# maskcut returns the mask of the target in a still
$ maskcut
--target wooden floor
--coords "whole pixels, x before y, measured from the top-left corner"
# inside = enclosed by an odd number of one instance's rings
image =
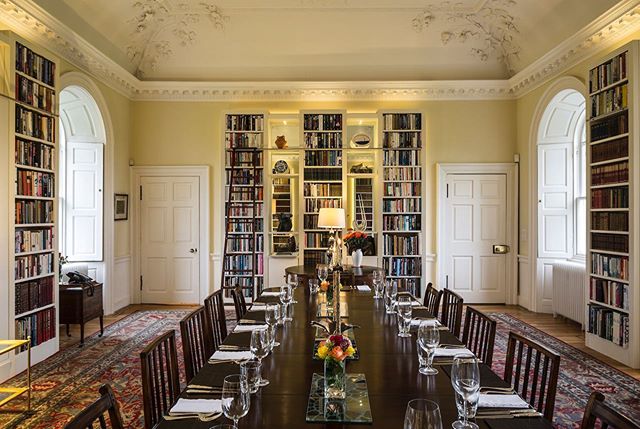
[[[531,325],[599,359],[639,380],[640,380],[640,370],[634,370],[588,348],[584,344],[584,334],[581,330],[580,325],[575,322],[567,320],[561,317],[555,318],[550,314],[533,313],[521,307],[501,305],[477,305],[483,312],[498,312],[510,314]],[[165,309],[187,309],[196,307],[182,306],[142,305],[131,305],[110,316],[106,316],[104,322],[106,326],[121,319],[130,314],[142,310]],[[77,347],[79,342],[79,328],[76,324],[70,328],[71,337],[67,337],[64,327],[60,327],[60,348]],[[85,325],[85,337],[99,331],[97,319]]]

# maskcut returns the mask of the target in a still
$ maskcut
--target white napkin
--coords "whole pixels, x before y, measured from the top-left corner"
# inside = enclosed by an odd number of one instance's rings
[[[270,291],[266,291],[262,293],[261,296],[270,297],[278,297],[280,296],[280,292]]]
[[[210,359],[215,360],[246,360],[251,359],[255,356],[249,351],[224,351],[218,350],[212,355]]]
[[[436,348],[435,352],[434,357],[453,357],[458,354],[473,355],[473,354],[469,349],[465,348],[442,348],[438,347],[440,348]]]
[[[411,305],[415,307],[418,306],[422,306],[423,304],[417,301],[413,301],[412,300]]]
[[[258,302],[254,302],[253,304],[252,302],[251,309],[256,308],[261,307],[259,308],[266,307],[266,303]]]
[[[512,409],[521,408],[528,408],[529,406],[519,395],[515,394],[504,395],[502,394],[479,394],[478,407],[497,408],[514,408]]]
[[[367,285],[357,285],[356,288],[360,291],[371,291],[371,288]]]
[[[411,325],[409,326],[414,327],[419,327],[421,323],[425,322],[430,323],[434,323],[436,327],[440,327],[441,323],[436,319],[412,319],[410,323]]]
[[[222,402],[218,399],[189,399],[179,398],[177,402],[170,410],[170,414],[199,413],[222,413]]]
[[[265,324],[246,324],[244,325],[237,325],[233,332],[235,333],[246,332],[251,332],[255,330],[262,329],[266,329],[267,325]]]

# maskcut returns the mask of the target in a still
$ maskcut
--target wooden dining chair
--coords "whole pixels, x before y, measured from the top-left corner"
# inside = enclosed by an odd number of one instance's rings
[[[227,332],[226,317],[224,305],[223,290],[221,289],[212,293],[204,300],[206,316],[212,333],[212,343],[214,351],[217,350],[227,336]]]
[[[206,315],[205,308],[201,306],[183,318],[180,322],[180,328],[187,383],[195,376],[206,363],[214,352],[213,341],[213,336]]]
[[[640,429],[640,425],[629,418],[621,414],[605,403],[605,397],[601,392],[593,391],[590,396],[586,406],[584,415],[580,429],[593,429],[597,427],[604,429]]]
[[[440,322],[449,328],[449,329],[455,336],[459,338],[461,329],[461,323],[463,308],[463,301],[462,297],[448,289],[444,289],[442,292],[442,311],[439,318]]]
[[[237,321],[241,320],[247,312],[247,307],[246,302],[243,291],[241,287],[237,287],[233,289],[232,288],[231,292],[234,303],[236,318]]]
[[[108,429],[105,413],[107,414],[110,425],[109,427],[113,429],[123,429],[125,428],[118,404],[111,388],[109,384],[104,384],[99,388],[100,398],[87,407],[65,425],[64,429],[93,429],[96,422],[100,429]]]
[[[175,332],[171,330],[157,338],[144,349],[140,354],[142,370],[143,404],[145,429],[152,429],[170,409],[179,397],[180,391],[178,364],[176,346]]]
[[[466,346],[470,350],[480,359],[486,364],[490,366],[492,362],[497,324],[497,322],[481,312],[471,307],[467,306],[466,310],[462,341]]]
[[[553,418],[560,361],[560,355],[555,352],[532,340],[511,331],[509,334],[505,364],[504,380],[511,385],[520,396],[545,417],[549,422]]]
[[[437,290],[432,284],[433,283],[429,282],[426,288],[424,300],[423,304],[427,309],[433,316],[434,318],[438,318],[439,309],[442,295],[442,291]]]

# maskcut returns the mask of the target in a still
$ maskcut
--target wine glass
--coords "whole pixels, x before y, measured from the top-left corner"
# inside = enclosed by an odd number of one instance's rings
[[[317,275],[320,282],[323,282],[327,280],[329,273],[329,269],[328,265],[324,264],[318,264],[317,267]]]
[[[250,406],[250,395],[248,383],[246,377],[238,374],[229,375],[224,378],[222,393],[222,409],[225,416],[226,417],[233,420],[235,429],[238,425],[238,420],[248,414]]]
[[[395,307],[397,295],[397,282],[389,280],[387,280],[385,287],[385,308],[387,314],[395,314]]]
[[[258,391],[261,378],[261,363],[257,360],[249,360],[241,362],[240,367],[241,375],[245,377],[247,381],[249,388],[250,393],[255,393]]]
[[[283,320],[286,321],[290,321],[294,320],[289,316],[289,305],[292,301],[292,296],[293,294],[291,286],[287,284],[282,286],[280,292],[280,300],[285,306],[285,314]]]
[[[276,330],[275,329],[280,317],[280,305],[273,303],[267,303],[265,307],[265,321],[273,333],[273,347],[276,347],[280,345],[275,339]]]
[[[251,332],[250,349],[253,355],[257,358],[260,363],[262,363],[262,359],[268,355],[270,351],[270,340],[267,333],[265,329],[256,329]],[[265,386],[269,384],[268,380],[264,379],[260,376],[258,386]]]
[[[466,354],[459,354],[454,357],[451,372],[451,381],[455,392],[461,396],[464,403],[463,421],[457,420],[451,425],[455,429],[479,429],[476,424],[468,421],[468,414],[466,411],[467,403],[472,399],[478,395],[480,384],[480,378],[478,361],[475,356]]]
[[[404,429],[442,429],[442,420],[438,404],[432,401],[424,399],[413,399],[408,403],[405,415],[404,424]]]
[[[398,298],[397,314],[399,331],[398,336],[401,337],[411,337],[409,330],[410,325],[412,316],[412,303],[411,297],[407,295],[403,295]]]
[[[420,368],[419,372],[424,375],[433,375],[438,374],[438,369],[433,368],[432,364],[435,353],[435,351],[439,345],[440,341],[440,332],[435,321],[424,321],[419,325],[418,334],[418,340],[420,347],[427,353],[427,359],[426,366]]]
[[[291,286],[293,292],[296,288],[297,288],[299,279],[298,278],[297,274],[293,273],[288,273],[290,274],[287,274],[287,283],[290,287]],[[292,297],[291,303],[297,303],[297,301]]]
[[[313,295],[317,294],[317,293],[319,289],[319,280],[312,278],[311,277],[308,281],[310,293]]]
[[[375,269],[373,272],[374,294],[374,299],[378,299],[382,298],[382,289],[384,282],[384,270],[380,269]]]

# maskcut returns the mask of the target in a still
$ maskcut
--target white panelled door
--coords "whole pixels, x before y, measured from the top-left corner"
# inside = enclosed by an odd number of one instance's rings
[[[200,300],[199,291],[200,287],[199,282],[199,177],[141,177],[140,225],[141,229],[140,264],[142,281],[141,296],[142,303],[177,304],[197,304]]]
[[[446,180],[447,192],[445,196],[443,256],[444,260],[443,287],[447,287],[462,296],[466,303],[506,303],[507,262],[507,254],[494,254],[494,245],[505,245],[507,237],[507,215],[506,174],[448,174]]]

